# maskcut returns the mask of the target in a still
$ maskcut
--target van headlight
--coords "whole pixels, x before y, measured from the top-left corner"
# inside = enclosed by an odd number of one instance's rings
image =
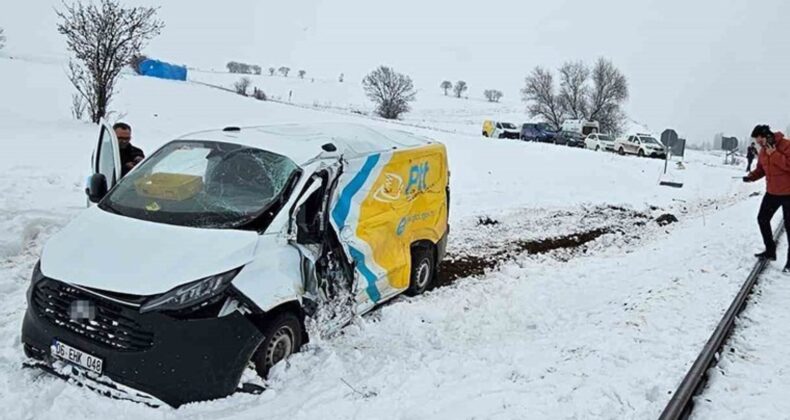
[[[204,278],[175,288],[163,294],[150,299],[141,306],[140,311],[142,313],[153,311],[168,311],[179,310],[194,306],[203,302],[223,292],[230,284],[233,279],[242,268],[239,268],[220,274]]]

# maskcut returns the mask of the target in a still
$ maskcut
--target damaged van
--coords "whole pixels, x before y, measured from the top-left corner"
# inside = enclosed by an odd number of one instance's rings
[[[92,176],[86,191],[94,204],[48,241],[32,275],[22,333],[24,351],[34,365],[117,398],[177,406],[188,402],[220,398],[245,388],[240,382],[245,368],[253,366],[261,378],[308,340],[304,321],[325,307],[346,307],[348,316],[359,315],[400,294],[418,295],[432,286],[448,239],[449,177],[446,149],[441,143],[402,132],[347,124],[283,125],[243,128],[234,127],[185,135],[164,145],[122,178],[117,143],[112,129],[103,123],[94,156]],[[330,318],[342,326],[343,316]]]

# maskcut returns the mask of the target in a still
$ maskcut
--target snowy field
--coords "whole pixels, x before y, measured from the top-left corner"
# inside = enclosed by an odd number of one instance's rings
[[[790,276],[781,272],[782,265],[775,263],[762,275],[744,311],[736,322],[736,328],[726,347],[716,367],[711,370],[708,385],[703,394],[695,399],[694,419],[790,419],[790,402],[786,394],[786,385],[790,379],[790,362],[787,357],[788,342],[787,327],[790,323]],[[786,241],[783,237],[779,249],[779,262],[787,252]]]
[[[483,117],[527,119],[516,103],[493,105],[425,94],[402,122],[390,123],[351,113],[355,106],[367,106],[357,81],[347,81],[341,90],[327,81],[313,92],[303,80],[297,88],[263,86],[278,96],[293,88],[295,105],[257,101],[196,83],[181,83],[126,76],[113,106],[134,128],[134,143],[149,152],[170,139],[187,132],[233,125],[246,126],[272,123],[342,121],[400,128],[446,142],[449,152],[452,194],[450,254],[460,256],[510,248],[519,241],[534,241],[602,229],[604,233],[585,245],[542,253],[512,252],[500,264],[470,278],[458,278],[419,298],[400,298],[349,326],[339,337],[315,340],[285,365],[277,366],[263,395],[235,395],[224,400],[192,404],[178,410],[156,409],[107,399],[23,367],[20,328],[30,274],[45,241],[85,207],[83,187],[96,134],[95,126],[72,121],[69,115],[70,89],[60,62],[0,58],[0,92],[12,100],[0,99],[0,140],[6,151],[0,158],[0,414],[7,419],[118,418],[283,418],[394,419],[651,418],[658,415],[754,263],[749,253],[760,243],[755,220],[762,185],[743,185],[738,179],[742,169],[722,165],[720,157],[690,152],[683,170],[671,168],[685,184],[681,190],[658,186],[664,162],[550,145],[485,139],[478,132]],[[229,75],[203,74],[192,79],[209,83],[232,83]],[[661,227],[654,219],[668,213],[680,222]],[[493,226],[477,223],[481,216],[498,222]]]

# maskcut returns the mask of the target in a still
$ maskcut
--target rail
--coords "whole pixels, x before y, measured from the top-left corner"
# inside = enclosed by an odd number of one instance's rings
[[[734,328],[736,318],[743,309],[760,275],[768,264],[765,259],[758,259],[742,287],[697,358],[687,373],[660,416],[659,420],[670,420],[685,419],[690,416],[694,403],[694,398],[702,391],[707,379],[707,372],[716,362],[716,356],[723,347]],[[774,231],[774,239],[778,240],[784,231],[784,222]]]

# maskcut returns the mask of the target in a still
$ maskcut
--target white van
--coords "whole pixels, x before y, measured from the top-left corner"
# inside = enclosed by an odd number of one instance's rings
[[[25,354],[51,373],[88,383],[90,388],[109,389],[112,395],[158,405],[163,402],[173,406],[226,396],[237,390],[243,370],[251,363],[263,378],[272,366],[292,354],[308,339],[303,321],[324,306],[346,308],[345,317],[363,313],[401,293],[418,294],[430,287],[445,250],[448,231],[449,191],[446,152],[443,144],[403,132],[343,124],[289,125],[226,129],[189,134],[165,144],[121,179],[118,146],[112,129],[103,123],[88,191],[93,205],[48,241],[34,271],[22,331]]]
[[[586,136],[592,133],[596,133],[600,131],[600,126],[599,122],[595,121],[591,121],[583,119],[572,119],[563,121],[561,128],[561,131],[566,131],[578,133],[582,135],[582,136]]]

